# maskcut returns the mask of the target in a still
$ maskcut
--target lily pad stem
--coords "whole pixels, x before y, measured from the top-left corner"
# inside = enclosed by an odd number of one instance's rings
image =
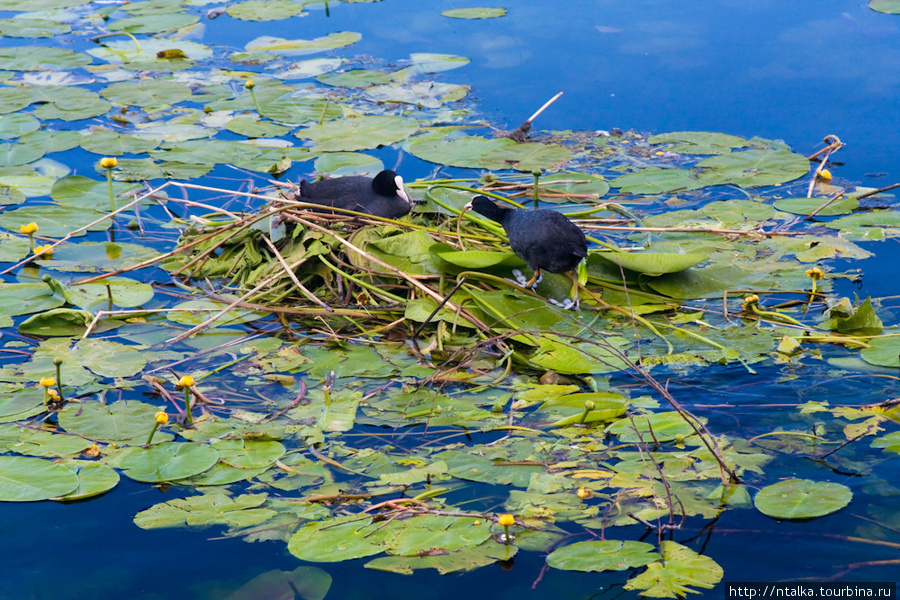
[[[103,38],[115,36],[120,35],[124,35],[129,37],[133,41],[136,50],[139,54],[142,50],[142,49],[138,41],[135,36],[130,33],[123,31],[119,32],[115,32],[99,35],[91,39],[96,42]]]

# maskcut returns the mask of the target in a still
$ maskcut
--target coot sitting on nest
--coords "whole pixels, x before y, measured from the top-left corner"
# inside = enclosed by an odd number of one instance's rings
[[[350,176],[309,182],[301,180],[298,200],[322,205],[365,213],[386,218],[395,219],[406,215],[411,209],[413,203],[404,188],[402,178],[391,170],[383,170],[373,178],[362,176]]]
[[[547,209],[522,209],[501,207],[482,195],[477,195],[467,206],[484,216],[499,223],[506,232],[512,251],[534,271],[534,277],[523,286],[529,289],[540,280],[542,269],[554,273],[566,273],[574,270],[587,255],[587,243],[584,233],[564,215],[556,211]],[[577,298],[577,279],[573,277],[574,284],[573,295]]]

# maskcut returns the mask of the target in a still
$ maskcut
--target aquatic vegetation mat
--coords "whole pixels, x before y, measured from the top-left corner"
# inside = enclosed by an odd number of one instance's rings
[[[787,427],[764,422],[751,432],[727,430],[670,379],[704,373],[810,370],[833,379],[874,366],[897,369],[900,341],[879,300],[841,297],[834,282],[859,278],[858,265],[880,241],[900,236],[900,222],[887,194],[832,178],[830,158],[844,144],[829,134],[809,157],[780,141],[707,132],[532,131],[540,110],[512,133],[497,130],[479,116],[468,86],[444,82],[445,74],[470,64],[466,57],[425,52],[382,60],[353,54],[361,34],[342,30],[309,40],[260,36],[229,52],[186,38],[214,17],[272,22],[343,7],[274,0],[231,3],[210,13],[179,3],[138,2],[100,7],[62,0],[30,2],[27,18],[0,19],[0,34],[30,41],[0,50],[0,200],[1,322],[7,330],[0,367],[0,501],[82,501],[114,490],[121,477],[169,490],[170,497],[133,516],[138,528],[217,527],[225,536],[280,544],[300,560],[321,564],[362,558],[366,568],[403,574],[430,568],[448,574],[512,561],[518,552],[541,552],[554,570],[622,573],[624,588],[654,597],[674,597],[715,587],[725,573],[693,540],[672,538],[730,511],[755,511],[777,520],[809,520],[842,511],[858,489],[834,481],[790,478],[769,464],[806,458],[868,478],[875,464],[900,453],[897,401],[882,399],[861,407],[799,402]],[[511,252],[501,227],[464,208],[474,194],[562,211],[586,232],[591,248],[578,273],[578,309],[567,305],[574,281],[548,272],[534,291],[523,288],[513,274],[527,266]],[[298,178],[376,173],[402,154],[420,176],[404,175],[416,204],[409,216],[394,220],[309,205],[297,193]],[[322,599],[332,580],[323,568],[301,567],[292,572],[271,571],[238,591],[248,597],[265,588]],[[454,20],[504,18],[506,8],[478,7],[443,11]],[[82,40],[84,30],[95,42],[60,49],[40,40]]]

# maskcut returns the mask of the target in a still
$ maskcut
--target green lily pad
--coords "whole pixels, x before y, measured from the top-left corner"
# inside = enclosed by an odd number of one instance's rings
[[[625,252],[603,251],[596,254],[626,269],[653,276],[683,271],[707,259],[705,254],[692,253],[682,254],[646,252]]]
[[[814,481],[794,478],[779,482],[762,488],[755,497],[755,504],[757,509],[768,516],[779,519],[807,519],[819,517],[838,511],[850,503],[853,493],[848,487],[837,483]]]
[[[682,169],[647,168],[635,172],[622,175],[610,181],[609,185],[614,188],[620,188],[622,193],[637,194],[659,194],[680,191],[688,191],[703,188],[706,184],[693,177],[689,171]]]
[[[110,227],[112,221],[106,218],[98,223],[93,223],[103,216],[102,213],[77,207],[70,207],[46,205],[26,206],[0,213],[0,227],[12,231],[18,232],[21,224],[36,222],[40,226],[39,234],[57,238],[65,237],[69,232],[76,236],[83,236],[88,231],[104,231]],[[76,229],[80,229],[90,224],[88,230],[75,233]]]
[[[894,337],[877,337],[868,341],[869,347],[865,348],[860,351],[860,355],[863,360],[870,364],[892,368],[896,368],[900,367],[900,338]]]
[[[417,71],[428,73],[436,73],[456,69],[469,64],[470,59],[458,56],[445,54],[423,53],[414,53],[409,56]]]
[[[196,23],[200,20],[199,15],[191,14],[184,12],[174,12],[165,14],[150,14],[125,18],[110,22],[106,27],[111,31],[122,31],[134,34],[153,34],[173,32]]]
[[[430,81],[428,82],[399,83],[370,87],[363,93],[367,99],[380,103],[401,103],[410,104],[420,108],[437,108],[444,104],[462,99],[468,94],[469,87],[462,85]]]
[[[687,154],[720,154],[729,152],[733,149],[746,147],[751,144],[740,137],[714,132],[672,132],[651,136],[647,141],[651,144],[673,144],[667,147],[669,151]]]
[[[101,95],[113,103],[142,107],[163,107],[176,104],[190,97],[191,93],[190,88],[175,82],[149,78],[136,81],[126,81],[114,83],[101,90]]]
[[[9,18],[5,19],[0,19],[0,36],[14,38],[50,38],[56,35],[61,35],[71,32],[71,27],[67,24],[47,19],[37,18]]]
[[[199,43],[182,40],[175,42],[162,38],[158,39],[141,39],[139,51],[130,40],[104,40],[103,45],[91,49],[86,52],[99,59],[115,63],[122,63],[125,68],[137,68],[159,63],[157,54],[176,47],[187,56],[187,66],[192,61],[204,60],[212,56],[212,50],[208,47]],[[164,61],[169,69],[175,68],[174,61]]]
[[[288,80],[303,79],[318,76],[333,71],[341,66],[344,61],[339,58],[316,58],[295,62],[288,66],[288,68],[277,71],[274,76],[279,79]]]
[[[109,184],[105,181],[100,181],[79,175],[71,175],[56,181],[50,191],[50,197],[63,206],[71,206],[105,212],[109,212]],[[119,199],[119,195],[140,187],[132,183],[125,183],[113,181],[113,196],[118,204],[122,204],[127,201]],[[63,248],[58,248],[53,252],[61,252]],[[99,135],[103,137],[103,132]]]
[[[513,168],[524,171],[531,171],[535,169],[552,169],[571,159],[571,152],[559,145],[535,143],[518,143],[508,138],[497,138],[489,139],[478,136],[464,136],[449,138],[433,134],[426,134],[413,137],[405,144],[407,151],[421,159],[439,164],[464,168],[506,169]]]
[[[625,443],[654,440],[660,442],[673,441],[678,435],[686,437],[694,434],[694,430],[681,414],[675,411],[637,415],[633,419],[633,425],[631,419],[622,419],[609,426],[606,431],[611,434],[617,435],[620,441]],[[703,418],[699,418],[702,423],[707,421]]]
[[[159,407],[136,401],[120,401],[107,405],[95,402],[80,404],[67,404],[63,410],[58,413],[60,426],[67,432],[74,433],[93,439],[120,444],[135,443],[144,444],[155,424],[155,414],[160,411]],[[160,429],[154,436],[154,442],[161,440],[170,440],[173,436]]]
[[[67,308],[56,308],[32,316],[18,325],[18,332],[25,334],[39,336],[72,336],[84,332],[94,319],[94,315],[86,311]]]
[[[0,48],[0,62],[5,70],[22,71],[58,71],[78,68],[90,63],[91,59],[83,54],[66,49],[43,46],[6,46]]]
[[[440,12],[443,16],[451,18],[464,19],[485,19],[501,17],[506,15],[508,11],[504,8],[488,7],[474,7],[470,8],[451,9]]]
[[[900,0],[869,0],[868,7],[875,11],[888,14],[900,14]]]
[[[63,271],[80,272],[88,272],[109,271],[120,268],[125,269],[155,257],[160,254],[151,248],[130,243],[96,242],[84,242],[78,244],[62,245],[54,249],[53,258],[41,263],[46,267]],[[113,279],[123,286],[119,291],[118,299],[113,293],[113,301],[120,306],[137,306],[145,302],[145,296],[149,287],[147,284],[136,285],[137,282],[128,283],[128,279]],[[85,290],[96,297],[99,293],[93,285]],[[102,285],[111,278],[98,282]]]
[[[336,562],[369,556],[383,552],[385,548],[381,537],[377,531],[378,524],[373,525],[371,516],[351,516],[306,524],[292,535],[288,543],[288,551],[298,558],[310,562]]]
[[[65,299],[55,295],[49,286],[43,282],[23,283],[0,283],[0,314],[11,316],[40,312],[60,307],[65,303]]]
[[[78,485],[78,477],[76,473],[63,465],[39,458],[0,456],[0,501],[15,502],[24,502],[44,500],[65,495],[77,489]]]
[[[660,598],[673,598],[682,597],[689,593],[697,593],[694,587],[711,589],[722,579],[724,571],[715,561],[708,557],[699,554],[687,547],[670,540],[665,540],[660,543],[660,548],[663,558],[661,562],[651,563],[644,572],[629,580],[623,588],[627,590],[639,590],[642,595]]]
[[[225,127],[230,131],[249,138],[272,137],[279,137],[288,133],[291,128],[266,121],[261,120],[257,117],[244,115],[232,119],[226,123]]]
[[[477,270],[507,263],[515,257],[511,253],[505,252],[479,251],[446,251],[435,253],[439,258],[451,264],[467,269],[473,269]]]
[[[0,399],[0,423],[6,423],[23,420],[46,411],[43,389],[33,388],[25,388],[16,393],[7,395],[6,397]]]
[[[62,457],[80,454],[94,443],[81,437],[61,434],[38,430],[21,429],[18,441],[6,445],[6,450],[13,453],[38,457]]]
[[[27,89],[15,87],[2,87],[0,90],[0,114],[5,114],[14,113],[30,105],[33,101],[32,96]],[[18,21],[21,19],[9,19],[12,21]]]
[[[33,162],[44,155],[44,150],[36,145],[29,143],[2,143],[0,146],[0,167],[5,167],[21,165]]]
[[[304,7],[303,3],[290,0],[250,0],[239,2],[228,5],[226,11],[232,18],[251,21],[269,21],[280,20],[301,15]]]
[[[321,173],[328,173],[335,176],[341,176],[364,175],[373,176],[384,169],[384,165],[381,160],[366,154],[345,152],[329,152],[315,159],[314,166],[315,171]]]
[[[153,483],[183,479],[202,473],[214,465],[218,459],[218,453],[210,445],[178,442],[166,442],[159,444],[155,444],[147,448],[133,447],[126,449],[117,464],[126,476],[134,480]]]
[[[73,491],[63,496],[52,498],[55,500],[67,502],[79,501],[98,496],[114,488],[120,480],[118,473],[113,469],[106,465],[99,463],[87,461],[73,460],[63,464],[78,473],[78,487]]]
[[[332,583],[332,576],[323,570],[315,567],[300,566],[290,572],[275,570],[265,572],[255,577],[222,600],[233,600],[290,599],[298,596],[304,600],[324,600]]]
[[[518,546],[502,544],[492,541],[488,541],[477,546],[446,552],[425,553],[421,556],[388,556],[376,558],[366,563],[365,568],[401,574],[413,574],[416,570],[433,569],[442,575],[467,571],[504,561],[508,561],[516,555],[518,550]]]
[[[549,566],[557,569],[575,571],[597,571],[622,570],[644,566],[662,557],[652,544],[634,541],[603,540],[579,542],[557,549],[548,555],[546,559]]]
[[[828,198],[814,197],[816,198],[786,198],[775,201],[773,206],[779,210],[798,215],[809,215],[818,209],[828,201]],[[823,217],[832,216],[847,215],[859,208],[859,204],[855,197],[846,197],[832,202],[825,208],[815,214]]]
[[[331,33],[326,36],[310,40],[298,39],[291,40],[269,36],[258,37],[245,45],[245,49],[249,52],[276,52],[287,56],[309,54],[351,45],[360,40],[362,36],[358,33],[344,31]]]
[[[31,115],[21,114],[12,114],[10,115],[0,116],[0,139],[5,140],[14,139],[40,128],[41,123]]]
[[[266,494],[245,494],[234,497],[215,493],[176,499],[156,505],[137,514],[134,519],[135,524],[142,529],[152,529],[170,527],[225,525],[236,527],[245,527],[257,524],[270,518],[277,513],[273,510],[259,507],[267,500]],[[181,444],[211,450],[208,446]],[[182,459],[188,459],[187,454],[182,450]],[[151,450],[159,448],[155,445]]]
[[[322,84],[336,87],[359,88],[367,88],[376,85],[382,85],[390,83],[393,80],[391,74],[379,71],[359,69],[355,69],[338,73],[330,73],[318,76],[316,79]]]
[[[781,149],[775,150],[755,149],[713,156],[696,164],[697,179],[705,185],[717,185],[734,184],[744,188],[748,188],[783,184],[806,175],[809,171],[809,161],[802,155]]]
[[[109,130],[93,131],[90,135],[84,137],[80,144],[83,149],[102,156],[121,156],[125,154],[140,154],[150,151],[157,147],[159,141],[143,137],[127,134],[123,134]],[[102,182],[105,193],[106,181]],[[72,176],[73,179],[81,176]]]
[[[416,132],[420,126],[415,119],[388,115],[377,115],[340,119],[302,129],[295,134],[299,138],[317,141],[313,149],[318,152],[350,151],[375,148],[400,142]]]

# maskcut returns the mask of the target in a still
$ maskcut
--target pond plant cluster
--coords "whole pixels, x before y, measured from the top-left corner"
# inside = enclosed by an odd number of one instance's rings
[[[316,39],[256,38],[234,52],[193,42],[218,18],[275,21],[344,8],[339,3],[251,0],[206,9],[201,2],[158,0],[96,5],[75,0],[35,0],[24,13],[0,20],[0,33],[23,43],[0,48],[0,196],[2,325],[18,334],[6,337],[0,405],[0,501],[84,500],[115,489],[120,477],[168,488],[175,497],[134,515],[138,528],[216,527],[250,542],[281,542],[296,557],[311,564],[363,559],[366,568],[407,574],[424,568],[449,573],[512,561],[517,552],[541,552],[552,569],[621,572],[625,589],[660,598],[713,588],[724,576],[714,558],[674,539],[684,523],[714,519],[725,510],[756,510],[776,519],[811,519],[838,511],[852,500],[851,488],[836,482],[771,478],[764,469],[775,456],[795,454],[839,462],[838,449],[872,446],[893,457],[900,449],[896,401],[849,407],[811,401],[798,409],[794,428],[777,428],[751,439],[718,433],[661,381],[673,373],[737,365],[749,374],[764,361],[798,367],[837,347],[871,365],[897,368],[900,341],[877,315],[877,302],[835,296],[833,282],[860,276],[851,263],[871,255],[860,243],[900,236],[900,213],[886,206],[886,191],[835,183],[827,161],[843,144],[831,134],[811,158],[778,141],[704,132],[540,132],[510,137],[480,119],[464,85],[445,83],[439,74],[468,64],[464,57],[423,53],[391,61],[352,56],[359,34],[342,30]],[[524,268],[498,225],[462,209],[475,194],[563,211],[587,233],[591,250],[580,271],[580,310],[557,306],[572,290],[569,278],[548,273],[534,292],[517,285],[511,271]],[[295,195],[298,176],[371,174],[382,170],[386,147],[432,165],[432,176],[406,183],[418,206],[402,220],[314,210]],[[303,567],[292,573],[268,574],[307,599],[325,597],[331,579],[323,569]],[[96,176],[75,175],[65,162],[80,151],[95,154]],[[503,18],[504,8],[446,10],[446,18]],[[204,178],[214,170],[240,174],[238,189],[214,187]],[[630,525],[654,532],[652,543],[636,540]],[[23,11],[21,2],[0,0],[0,10]]]

